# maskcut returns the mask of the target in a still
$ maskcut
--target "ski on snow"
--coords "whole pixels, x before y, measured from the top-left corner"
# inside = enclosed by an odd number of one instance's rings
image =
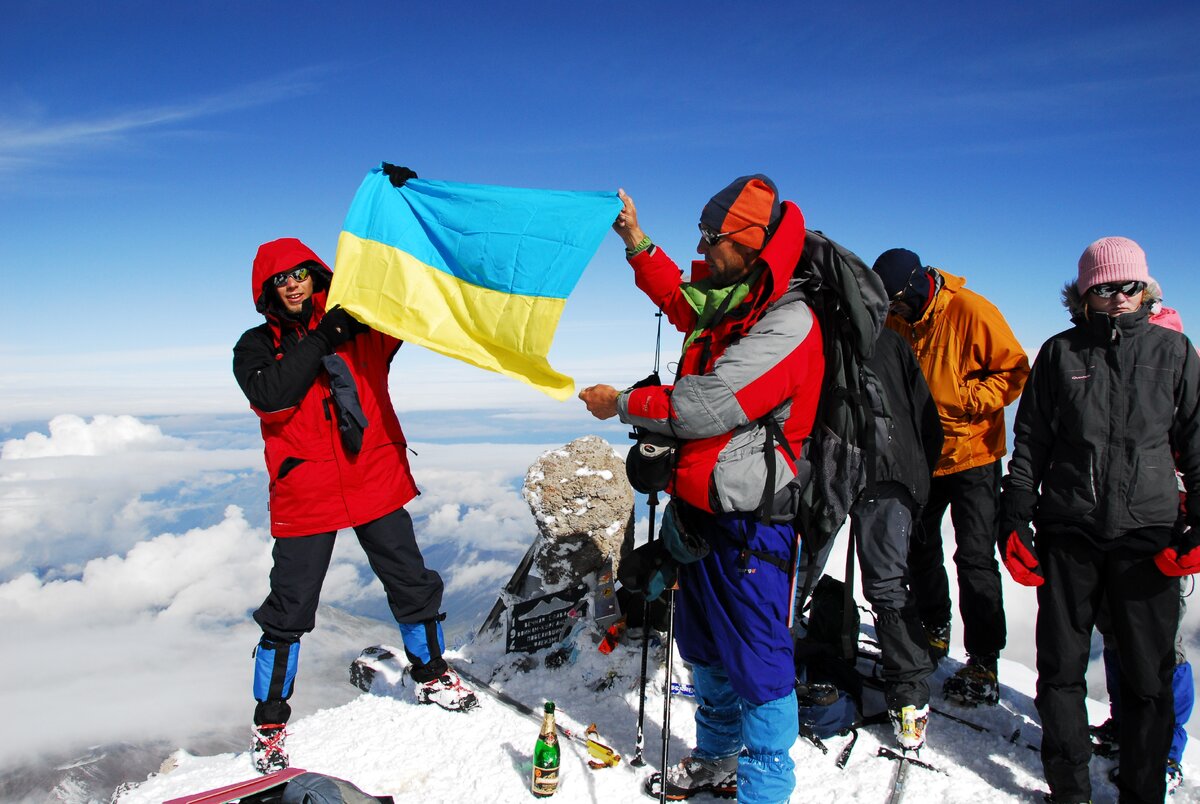
[[[911,765],[945,775],[949,775],[943,770],[929,763],[919,759],[917,750],[904,749],[901,753],[880,745],[877,755],[897,762],[897,768],[893,777],[893,781],[887,804],[898,804],[902,799],[909,766]]]

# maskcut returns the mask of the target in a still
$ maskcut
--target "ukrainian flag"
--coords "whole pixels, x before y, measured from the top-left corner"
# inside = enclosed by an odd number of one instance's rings
[[[519,379],[561,401],[573,394],[574,382],[549,366],[547,355],[566,300],[623,205],[614,192],[549,191],[412,179],[397,189],[379,168],[368,173],[352,203],[339,239],[328,305],[339,304],[373,328],[482,368]]]

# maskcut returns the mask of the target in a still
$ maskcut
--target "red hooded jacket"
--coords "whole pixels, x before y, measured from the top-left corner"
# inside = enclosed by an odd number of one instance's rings
[[[364,524],[402,507],[418,493],[407,462],[405,439],[391,401],[388,386],[389,364],[401,341],[373,330],[360,334],[333,350],[317,327],[325,311],[326,296],[333,272],[297,238],[282,238],[260,246],[252,269],[252,296],[257,310],[266,316],[266,323],[245,332],[234,349],[234,374],[260,420],[268,475],[271,534],[276,537],[304,536]],[[329,378],[320,359],[334,351],[346,361],[357,387],[360,404],[367,420],[360,452],[348,454],[343,445],[333,408]],[[303,264],[311,267],[314,288],[310,309],[295,317],[283,312],[270,277]]]

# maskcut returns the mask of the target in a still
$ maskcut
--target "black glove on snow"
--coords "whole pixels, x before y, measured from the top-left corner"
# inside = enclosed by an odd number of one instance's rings
[[[393,186],[398,188],[404,185],[408,179],[412,179],[419,178],[417,173],[407,167],[394,165],[390,163],[384,162],[381,165],[383,171],[389,178]]]

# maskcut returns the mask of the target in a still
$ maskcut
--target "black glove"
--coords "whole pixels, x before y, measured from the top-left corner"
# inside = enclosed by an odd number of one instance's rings
[[[678,574],[677,564],[671,557],[662,539],[657,539],[641,546],[631,552],[621,560],[618,571],[618,579],[625,588],[649,601],[654,601],[667,589],[675,585]]]
[[[339,305],[327,310],[315,328],[315,332],[325,337],[329,343],[331,350],[350,340],[357,335],[370,329],[351,315]]]
[[[418,178],[418,174],[407,167],[394,165],[390,163],[384,162],[381,165],[383,171],[389,178],[393,186],[398,188],[403,186],[408,179],[413,179]]]
[[[1007,538],[1008,534],[1021,525],[1028,526],[1032,521],[1036,510],[1037,494],[1028,490],[1016,488],[1006,488],[1001,494],[999,508],[999,533],[1001,542]]]

